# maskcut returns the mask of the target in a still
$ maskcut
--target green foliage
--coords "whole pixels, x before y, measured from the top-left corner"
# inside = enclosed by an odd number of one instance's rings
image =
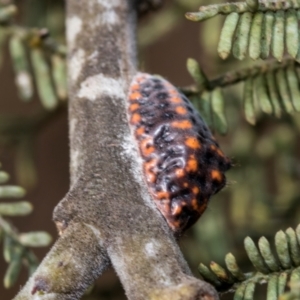
[[[245,119],[252,125],[266,123],[267,115],[278,117],[289,114],[293,120],[297,120],[297,115],[293,112],[299,112],[300,94],[298,54],[299,40],[298,17],[299,1],[247,1],[243,2],[201,6],[198,13],[186,13],[187,18],[194,21],[200,21],[208,19],[219,14],[226,15],[225,22],[221,31],[218,47],[218,54],[224,60],[232,53],[234,57],[240,60],[244,59],[248,56],[255,60],[268,58],[272,55],[276,60],[270,60],[262,64],[228,72],[214,79],[210,79],[195,60],[189,60],[187,66],[189,72],[196,84],[181,89],[195,104],[209,125],[220,133],[225,132],[228,128],[225,111],[231,109],[230,117],[233,118],[232,104],[223,101],[220,110],[213,106],[219,103],[213,100],[213,95],[217,89],[221,93],[220,89],[243,82],[243,107]],[[256,299],[254,292],[257,284],[268,283],[266,299],[284,299],[300,299],[300,282],[299,275],[300,265],[299,238],[300,226],[298,226],[296,232],[290,228],[285,233],[281,231],[276,234],[275,239],[276,254],[274,254],[266,238],[261,238],[257,247],[251,238],[245,238],[245,246],[247,254],[256,271],[249,273],[243,273],[237,264],[235,257],[230,253],[225,258],[226,269],[213,262],[209,268],[200,263],[199,270],[204,279],[213,284],[221,293],[234,291],[234,299]],[[246,175],[246,169],[252,168],[252,176],[247,177],[247,181],[257,177],[258,181],[262,179],[261,172],[265,172],[260,164],[263,160],[253,168],[253,157],[252,147],[247,147],[247,159],[243,163],[243,169]],[[238,197],[231,208],[241,214],[241,209],[235,207],[241,201],[241,197],[246,197],[244,206],[249,200],[249,208],[255,205],[256,201],[249,196],[251,192],[243,191],[243,187],[236,186]],[[269,203],[273,208],[274,203],[266,199],[266,193],[259,189],[267,182],[267,178],[260,186],[255,186],[256,193],[252,194],[265,196],[265,204],[261,203],[260,209]],[[261,140],[266,142],[260,152],[267,162],[273,155],[267,154],[269,136]],[[216,125],[216,110],[225,121]],[[285,183],[279,182],[279,178],[284,179],[283,173],[274,175],[278,178],[278,186]],[[243,139],[239,135],[236,146],[242,147]],[[265,217],[269,218],[274,209],[269,206],[269,212]],[[231,222],[230,218],[224,218],[223,222]],[[231,70],[236,67],[230,61]],[[299,197],[295,196],[295,208]],[[286,191],[293,193],[287,186]],[[290,119],[284,116],[285,121]],[[253,139],[248,143],[254,143]],[[247,161],[251,166],[247,166]]]
[[[225,109],[224,98],[221,89],[217,87],[212,87],[210,82],[204,73],[200,68],[197,62],[193,59],[188,59],[187,63],[187,67],[190,74],[195,82],[196,86],[185,90],[183,89],[184,92],[191,97],[191,100],[196,107],[201,111],[201,115],[209,126],[215,128],[219,133],[224,134],[227,132],[227,121],[225,115]],[[190,90],[191,94],[188,94]]]
[[[201,21],[206,20],[220,14],[227,15],[221,32],[218,49],[219,56],[224,60],[232,53],[237,59],[241,60],[245,58],[248,52],[249,57],[255,60],[268,58],[271,53],[278,61],[282,61],[285,48],[288,54],[298,61],[300,56],[299,45],[299,31],[298,24],[300,17],[299,9],[300,7],[300,2],[291,0],[281,1],[254,1],[249,1],[203,6],[199,7],[199,12],[187,13],[186,16],[190,21]]]
[[[13,16],[17,13],[17,9],[15,5],[10,4],[0,7],[0,47],[3,46],[5,41],[8,40],[9,46],[9,51],[15,74],[15,81],[20,98],[24,101],[29,101],[33,98],[34,92],[33,83],[35,83],[39,97],[44,108],[48,110],[53,110],[59,106],[59,100],[65,100],[67,96],[66,75],[66,64],[65,60],[66,50],[64,46],[57,43],[49,37],[49,33],[44,29],[40,29],[20,27],[13,23]]]
[[[245,119],[251,124],[254,125],[261,112],[279,117],[285,112],[290,114],[295,111],[300,112],[300,76],[298,68],[298,63],[291,59],[286,59],[280,63],[272,61],[259,65],[253,67],[227,73],[210,81],[194,59],[189,59],[187,63],[187,67],[190,74],[195,81],[195,85],[181,89],[186,95],[190,97],[208,124],[222,134],[227,133],[227,123],[226,119],[224,98],[220,89],[221,88],[241,82],[245,81],[243,94],[244,112]]]
[[[222,293],[227,292],[234,292],[234,300],[249,300],[254,299],[255,285],[268,283],[267,291],[267,295],[266,299],[278,299],[282,300],[289,299],[300,299],[299,287],[300,271],[300,224],[296,229],[288,228],[285,232],[281,231],[277,232],[275,236],[275,244],[276,256],[272,250],[269,242],[265,237],[261,237],[258,242],[258,247],[250,237],[246,237],[244,241],[244,246],[249,259],[254,267],[255,271],[247,273],[243,273],[238,265],[234,256],[229,252],[225,258],[226,269],[214,262],[210,262],[210,268],[200,263],[198,269],[203,278],[215,286],[217,290]],[[291,288],[289,292],[283,293],[287,288]]]
[[[26,27],[17,25],[15,18],[18,12],[17,7],[10,3],[13,1],[0,1],[0,67],[3,60],[6,45],[8,44],[8,53],[13,67],[16,87],[20,99],[25,102],[30,102],[33,98],[35,93],[34,88],[35,86],[38,97],[45,111],[40,110],[28,117],[24,117],[7,115],[1,115],[0,132],[0,141],[2,145],[16,145],[16,154],[15,158],[16,174],[19,183],[29,189],[35,185],[37,177],[34,164],[33,155],[33,141],[37,131],[58,109],[65,106],[67,97],[66,70],[66,49],[64,45],[57,43],[54,39],[50,37],[48,30]],[[36,2],[36,8],[46,11],[46,2]],[[59,22],[52,22],[53,32]],[[43,19],[44,15],[39,10],[38,16]],[[36,20],[38,24],[44,25],[42,21]],[[56,12],[55,19],[60,16]],[[57,7],[53,2],[53,8]]]
[[[19,201],[17,202],[0,202],[0,239],[3,243],[3,253],[5,261],[8,263],[8,267],[4,276],[4,286],[7,288],[11,287],[16,281],[20,272],[22,264],[28,268],[29,276],[33,273],[38,264],[38,260],[32,251],[27,247],[42,247],[47,246],[51,243],[51,238],[49,234],[41,231],[24,233],[20,233],[3,217],[25,216],[32,212],[32,205],[26,201]],[[0,198],[23,198],[25,194],[25,191],[22,187],[14,185],[8,185],[5,183],[9,180],[9,176],[5,171],[0,171]]]
[[[189,96],[193,96],[194,101],[199,102],[198,106],[206,121],[221,134],[227,131],[227,125],[222,94],[219,88],[234,84],[241,81],[245,82],[243,95],[244,111],[245,118],[249,123],[254,125],[261,112],[279,117],[285,112],[289,114],[300,110],[300,75],[298,71],[298,59],[299,37],[298,21],[300,17],[298,10],[300,6],[300,1],[266,1],[262,2],[256,1],[241,2],[201,6],[198,13],[186,13],[187,18],[193,21],[202,21],[220,14],[227,15],[220,37],[218,49],[219,56],[225,60],[231,52],[235,57],[241,60],[245,58],[248,52],[250,57],[255,60],[268,58],[271,53],[280,62],[270,61],[261,65],[225,74],[213,80],[208,80],[203,71],[195,73],[195,68],[190,68],[192,63],[188,62],[188,69],[196,83],[196,87],[190,87],[181,89]],[[287,53],[293,58],[284,58],[285,44]]]

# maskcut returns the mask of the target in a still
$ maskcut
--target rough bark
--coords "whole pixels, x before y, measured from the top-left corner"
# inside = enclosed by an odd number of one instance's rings
[[[79,299],[87,287],[112,263],[123,285],[129,299],[174,299],[218,299],[217,294],[211,286],[193,277],[168,226],[152,202],[142,175],[142,165],[138,158],[137,146],[129,129],[126,113],[126,98],[128,87],[132,77],[136,73],[135,54],[135,13],[130,0],[93,0],[87,1],[67,0],[67,30],[69,74],[69,112],[71,163],[71,186],[69,192],[54,210],[54,219],[61,232],[61,236],[35,273],[14,300],[37,299]]]

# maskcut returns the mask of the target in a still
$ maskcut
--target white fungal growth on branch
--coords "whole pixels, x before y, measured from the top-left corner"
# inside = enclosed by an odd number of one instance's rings
[[[68,44],[70,47],[72,49],[77,36],[81,31],[82,27],[82,21],[79,17],[75,16],[71,16],[67,21],[67,27],[66,25],[67,31],[67,38]]]
[[[102,96],[107,95],[112,99],[114,98],[125,98],[125,94],[124,89],[125,83],[122,78],[114,79],[110,77],[107,77],[102,74],[91,76],[89,77],[81,83],[80,89],[78,93],[78,98],[85,98],[91,101],[94,101],[101,98]]]
[[[158,257],[159,257],[159,251],[161,246],[160,245],[157,240],[152,239],[150,242],[146,243],[145,248],[145,252],[147,255],[148,256],[153,258]]]
[[[71,152],[71,166],[72,174],[76,174],[78,169],[80,158],[80,154],[79,150],[74,150],[72,151]]]
[[[98,25],[102,25],[106,26],[110,31],[112,29],[111,25],[112,26],[120,23],[120,19],[115,10],[116,7],[120,6],[120,0],[109,0],[111,1],[103,0],[98,0],[98,4],[102,6],[103,10],[103,12],[99,17],[98,21]],[[94,7],[90,7],[91,10],[94,10]]]
[[[109,27],[112,25],[114,25],[118,24],[120,20],[118,16],[115,11],[111,10],[108,10],[103,13],[99,19],[102,24],[104,24]]]
[[[157,260],[155,259],[160,259],[160,255],[162,250],[162,246],[158,240],[152,238],[150,241],[145,244],[144,249],[147,256],[152,259]],[[158,278],[161,282],[163,285],[167,285],[171,284],[170,280],[169,280],[171,272],[172,272],[170,269],[166,268],[164,270],[162,269],[155,269],[154,271],[157,273],[156,278]]]
[[[69,69],[69,73],[72,81],[76,81],[78,78],[81,72],[84,65],[85,59],[85,51],[82,49],[78,49],[70,59]]]
[[[112,9],[121,5],[121,1],[124,1],[122,0],[109,0],[111,1],[103,0],[98,0],[97,2],[106,9]]]
[[[78,168],[80,163],[81,155],[80,157],[80,152],[77,147],[73,147],[70,152],[70,164],[71,180],[72,186],[75,182],[75,175],[78,174]],[[69,132],[70,136],[76,136],[76,129],[77,131],[78,122],[77,118],[74,117],[69,120]]]

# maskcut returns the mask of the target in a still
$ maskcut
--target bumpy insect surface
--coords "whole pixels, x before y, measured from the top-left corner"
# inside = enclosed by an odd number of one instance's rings
[[[143,160],[144,176],[151,194],[158,208],[170,226],[175,232],[179,233],[193,225],[205,210],[210,196],[218,192],[226,183],[224,172],[230,168],[231,162],[223,153],[201,117],[193,107],[189,100],[172,85],[162,78],[142,73],[138,73],[134,78],[130,87],[128,112],[129,120],[139,147],[140,154]]]

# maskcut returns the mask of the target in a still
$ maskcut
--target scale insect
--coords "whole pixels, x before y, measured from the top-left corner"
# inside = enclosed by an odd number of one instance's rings
[[[133,79],[130,86],[128,99],[129,103],[128,108],[129,122],[136,139],[143,162],[144,177],[155,204],[173,231],[180,234],[194,224],[205,210],[210,197],[224,187],[226,180],[224,173],[230,168],[231,162],[224,154],[205,123],[188,99],[183,95],[169,82],[159,77],[139,72]]]

